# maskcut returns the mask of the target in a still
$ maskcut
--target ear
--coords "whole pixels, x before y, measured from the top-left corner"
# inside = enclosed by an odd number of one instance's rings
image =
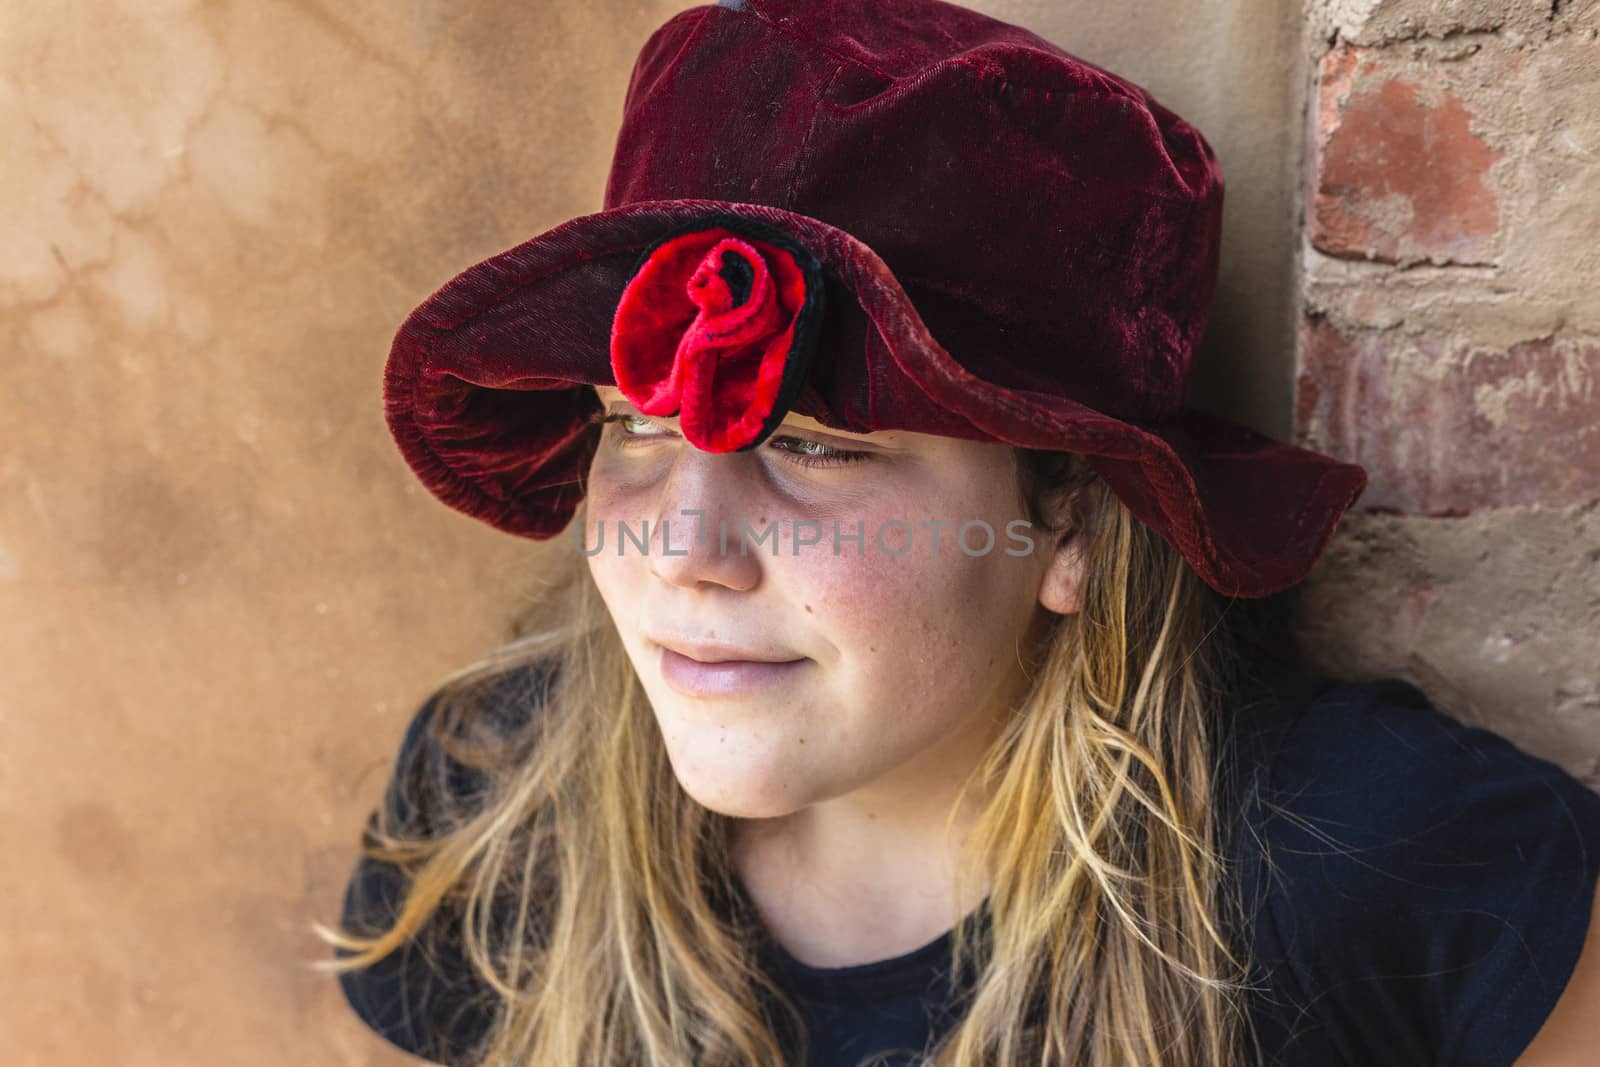
[[[1086,517],[1078,522],[1070,534],[1063,536],[1058,543],[1048,550],[1050,554],[1041,581],[1038,599],[1042,606],[1051,611],[1062,615],[1076,613],[1082,609],[1082,593],[1087,561],[1087,529],[1091,526]],[[1098,510],[1100,483],[1092,483],[1082,499],[1083,509],[1091,515]]]
[[[1083,534],[1081,530],[1071,534],[1051,550],[1052,555],[1047,564],[1039,589],[1039,602],[1047,609],[1058,614],[1072,614],[1081,610],[1081,595],[1084,572]]]

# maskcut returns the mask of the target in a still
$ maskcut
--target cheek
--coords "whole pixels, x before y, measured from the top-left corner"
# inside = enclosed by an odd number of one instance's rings
[[[853,544],[840,559],[819,553],[784,562],[793,570],[807,626],[822,634],[838,653],[838,686],[868,702],[898,709],[921,707],[927,716],[941,716],[940,708],[970,709],[1017,672],[1016,644],[1032,615],[1035,567],[1029,558],[1004,555],[1003,523],[985,519],[998,531],[994,547],[986,554],[971,557],[962,552],[950,526],[941,533],[939,555],[932,555],[931,531],[913,522],[916,539],[910,552],[897,558],[880,553],[870,537],[875,523],[869,518],[866,556],[857,559]],[[968,544],[976,551],[984,541],[975,532]]]
[[[626,477],[624,468],[607,458],[606,452],[609,446],[602,442],[588,470],[584,498],[584,506],[591,522],[604,518],[608,524],[619,518],[635,519],[645,487],[639,479]]]
[[[622,523],[637,531],[641,529],[639,503],[636,497],[604,477],[591,474],[581,514],[583,540],[581,550],[586,553],[585,562],[602,597],[620,627],[626,628],[629,619],[622,602],[629,589],[637,590],[642,577],[641,570],[649,566],[649,559],[630,542],[620,555],[616,547]],[[580,551],[576,533],[568,531],[572,551]]]

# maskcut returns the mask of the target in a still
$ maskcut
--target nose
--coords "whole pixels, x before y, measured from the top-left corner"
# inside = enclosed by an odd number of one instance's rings
[[[755,546],[741,552],[740,523],[748,522],[759,531],[758,523],[737,503],[753,499],[742,479],[743,457],[703,452],[684,442],[679,449],[658,496],[656,521],[652,523],[648,548],[651,573],[667,584],[689,589],[718,586],[741,591],[751,589],[760,581],[762,565]]]

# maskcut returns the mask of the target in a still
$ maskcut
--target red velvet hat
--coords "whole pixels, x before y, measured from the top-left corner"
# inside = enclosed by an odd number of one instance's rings
[[[1174,545],[1214,589],[1242,597],[1264,596],[1303,580],[1367,481],[1364,469],[1190,409],[1190,368],[1206,325],[1217,269],[1224,183],[1213,152],[1199,132],[1139,87],[1023,29],[939,0],[728,0],[678,13],[648,38],[633,70],[602,211],[571,220],[463,271],[414,310],[396,334],[384,376],[385,416],[405,459],[444,503],[511,533],[544,540],[562,532],[580,501],[599,433],[592,384],[614,384],[646,415],[678,415],[685,440],[710,452],[755,448],[793,411],[844,431],[904,430],[1084,454],[1132,513]]]

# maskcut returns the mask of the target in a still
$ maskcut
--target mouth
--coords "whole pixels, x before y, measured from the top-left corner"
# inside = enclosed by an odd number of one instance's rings
[[[784,661],[730,660],[707,662],[690,658],[663,646],[660,654],[659,671],[666,684],[684,696],[703,699],[747,696],[792,681],[800,670],[810,662],[807,658]]]
[[[806,657],[797,657],[785,653],[719,642],[695,641],[679,639],[664,639],[649,638],[653,643],[679,657],[705,664],[744,663],[782,664],[802,661]]]

